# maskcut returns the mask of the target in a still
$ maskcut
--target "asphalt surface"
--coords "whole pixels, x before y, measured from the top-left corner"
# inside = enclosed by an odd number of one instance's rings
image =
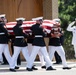
[[[72,68],[73,69],[67,70],[63,70],[62,67],[63,69],[63,65],[61,64],[53,64],[53,67],[57,70],[51,71],[46,71],[46,70],[41,68],[40,62],[35,61],[34,63],[38,69],[39,70],[30,71],[32,72],[26,71],[26,62],[22,62],[20,66],[19,64],[20,69],[15,72],[13,72],[9,71],[9,65],[0,65],[0,75],[76,75],[76,62],[67,62],[68,66]]]

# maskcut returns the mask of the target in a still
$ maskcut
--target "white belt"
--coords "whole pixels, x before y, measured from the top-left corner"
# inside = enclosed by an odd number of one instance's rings
[[[37,35],[34,37],[44,37],[41,35]]]
[[[14,38],[24,38],[24,36],[17,36]]]
[[[4,33],[0,33],[0,35],[6,34]]]

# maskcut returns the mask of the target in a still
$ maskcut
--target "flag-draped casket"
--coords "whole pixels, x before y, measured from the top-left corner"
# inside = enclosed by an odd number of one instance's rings
[[[55,22],[51,20],[43,20],[43,22],[41,26],[42,26],[47,33],[50,32],[50,31],[53,26],[54,23],[55,25]],[[37,22],[35,21],[24,21],[22,25],[22,26],[26,33],[30,33],[32,31],[30,29],[32,25],[33,25]],[[15,34],[13,32],[13,28],[16,24],[16,22],[8,22],[6,25],[7,29],[10,34]]]

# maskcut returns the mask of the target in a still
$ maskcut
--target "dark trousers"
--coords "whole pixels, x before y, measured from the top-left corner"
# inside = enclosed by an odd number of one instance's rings
[[[6,58],[4,54],[2,54],[3,58],[3,64],[8,64],[8,60],[7,62]]]
[[[62,62],[61,58],[56,51],[54,55],[55,55],[56,64],[57,63],[61,63]]]

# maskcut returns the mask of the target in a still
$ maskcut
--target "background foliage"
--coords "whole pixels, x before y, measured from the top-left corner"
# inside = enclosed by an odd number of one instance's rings
[[[72,33],[67,31],[66,30],[66,29],[69,23],[70,23],[75,20],[76,16],[76,0],[60,0],[58,1],[59,9],[59,17],[61,20],[61,27],[63,28],[64,32],[64,38],[65,36],[64,44],[64,48],[66,53],[66,57],[69,59],[74,58],[74,50],[72,44],[71,45]]]

